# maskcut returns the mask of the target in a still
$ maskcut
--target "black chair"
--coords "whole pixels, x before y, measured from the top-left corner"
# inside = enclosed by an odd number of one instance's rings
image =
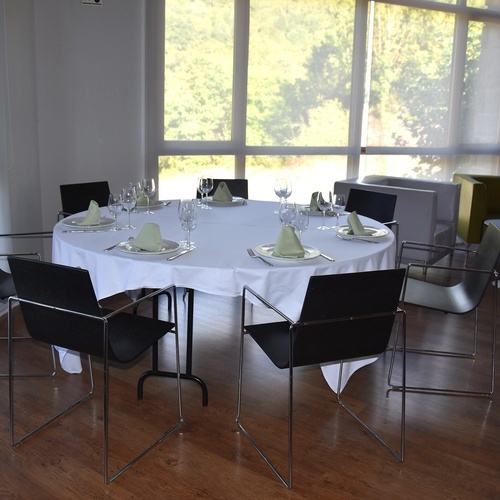
[[[1,269],[0,270],[0,300],[5,301],[11,296],[16,295],[16,290],[14,285],[14,281],[11,274]],[[1,253],[0,258],[5,258],[14,256],[41,260],[41,255],[36,252],[29,252],[23,253],[20,252],[16,253]],[[47,374],[38,374],[34,373],[30,374],[23,374],[24,377],[54,376],[56,372],[56,365],[54,347],[51,348],[52,370]],[[28,336],[19,336],[14,339],[19,340],[32,339]],[[9,336],[1,336],[0,340],[7,340]],[[7,377],[9,373],[1,373],[0,377]],[[1,236],[8,236],[12,237],[12,235],[0,235]]]
[[[340,361],[338,388],[342,388],[342,368],[344,362],[355,358],[379,355],[387,349],[396,315],[401,314],[403,338],[405,338],[405,313],[397,307],[405,274],[404,268],[387,270],[311,277],[309,283],[299,320],[295,323],[262,297],[246,286],[243,291],[237,412],[236,423],[239,428],[286,487],[292,488],[292,431],[294,367]],[[241,423],[244,346],[245,335],[249,335],[279,369],[288,369],[289,386],[288,399],[288,479],[281,475]],[[284,320],[261,324],[245,324],[246,297],[247,293],[278,314]],[[338,403],[351,415],[398,461],[404,460],[405,399],[404,382],[403,384],[401,410],[400,455],[395,452],[345,405],[338,389],[337,394]],[[405,362],[403,349],[402,375],[404,380]],[[342,294],[334,291],[342,289]]]
[[[389,194],[366,190],[351,188],[348,197],[345,208],[346,212],[351,212],[356,211],[357,214],[365,216],[378,221],[385,225],[395,233],[396,241],[396,248],[399,249],[399,223],[394,219],[394,215],[397,199],[397,195]],[[397,263],[398,256],[395,258]]]
[[[167,322],[125,313],[132,303],[114,311],[102,310],[95,296],[90,276],[87,270],[38,261],[15,258],[8,258],[18,297],[9,298],[9,383],[10,441],[12,446],[17,446],[36,433],[89,398],[94,392],[91,357],[103,358],[103,473],[105,483],[110,483],[170,435],[181,427],[183,423],[181,397],[176,295],[174,286],[167,287],[174,292],[174,322]],[[143,353],[156,344],[167,332],[172,332],[175,337],[177,388],[178,421],[156,441],[113,475],[109,474],[108,457],[109,453],[108,432],[110,362],[124,366],[134,361]],[[13,332],[12,309],[16,300],[19,304],[28,332],[35,340],[88,354],[91,377],[91,386],[89,392],[57,414],[20,438],[15,438],[15,407],[19,411],[14,392],[14,382],[19,380],[13,373],[14,363],[12,345]],[[159,290],[140,300],[144,300],[163,291]],[[123,433],[122,441],[128,433]]]
[[[213,188],[208,195],[213,195],[217,189],[220,182],[225,182],[232,195],[246,199],[248,199],[248,179],[213,179]],[[201,194],[197,191],[196,197],[201,199]]]
[[[60,192],[62,209],[58,214],[58,219],[87,210],[91,200],[95,200],[100,207],[107,206],[110,190],[108,181],[98,181],[95,182],[60,185]]]
[[[439,311],[448,314],[463,315],[474,312],[475,318],[470,352],[418,348],[408,348],[407,352],[463,358],[470,358],[472,367],[477,356],[479,307],[488,288],[494,279],[494,296],[491,341],[490,381],[487,390],[474,390],[451,388],[416,386],[406,385],[406,389],[419,392],[431,392],[467,395],[490,396],[494,393],[495,373],[496,320],[498,277],[496,268],[500,254],[500,229],[490,223],[481,242],[476,251],[457,247],[447,247],[410,242],[402,242],[401,257],[406,249],[442,254],[444,249],[466,255],[465,266],[457,267],[416,263],[409,263],[407,277],[403,286],[402,304],[410,304]],[[443,345],[444,335],[453,337],[453,331],[447,332],[435,332],[436,345]],[[396,389],[400,387],[389,378],[390,385]],[[438,272],[437,281],[432,277]],[[421,271],[421,278],[415,273]]]

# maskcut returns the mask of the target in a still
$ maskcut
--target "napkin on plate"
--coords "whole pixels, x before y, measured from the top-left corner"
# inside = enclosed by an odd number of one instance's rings
[[[142,193],[137,197],[136,206],[147,206],[147,197]]]
[[[358,216],[355,210],[348,215],[347,220],[349,228],[350,228],[349,233],[350,234],[358,236],[369,236],[373,232],[365,230],[365,229]]]
[[[324,200],[323,199],[321,192],[314,192],[311,197],[310,206],[310,211],[320,211],[320,209],[318,206],[318,195],[320,198],[320,200]]]
[[[93,200],[91,200],[89,206],[86,216],[80,221],[76,221],[76,225],[87,226],[99,225],[101,220],[100,214],[100,210],[98,204]]]
[[[273,249],[272,255],[276,257],[299,258],[303,258],[305,254],[304,248],[303,247],[295,232],[295,228],[292,226],[284,226],[282,229]]]
[[[220,182],[212,198],[213,202],[232,202],[232,195],[228,187],[227,186],[226,182]]]
[[[160,231],[158,224],[154,223],[145,223],[143,227],[137,236],[132,242],[132,246],[137,249],[151,252],[155,252],[159,251],[163,248],[163,244]]]

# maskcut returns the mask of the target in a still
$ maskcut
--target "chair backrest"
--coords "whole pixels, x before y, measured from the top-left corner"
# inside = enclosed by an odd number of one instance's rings
[[[30,303],[25,300],[95,316],[102,316],[101,309],[97,301],[90,276],[87,270],[35,260],[31,260],[14,257],[8,257],[9,264],[23,316],[29,334],[36,340],[93,355],[102,356],[103,352],[103,325],[101,321]]]
[[[4,271],[0,268],[0,299],[3,300],[7,299],[7,298],[16,294],[16,290],[14,284],[11,274]]]
[[[71,214],[78,213],[88,209],[91,200],[96,201],[99,206],[107,206],[110,190],[108,181],[100,181],[96,182],[60,185],[60,190],[62,209],[63,213]]]
[[[351,212],[355,211],[359,214],[373,219],[383,223],[393,221],[397,198],[397,195],[389,194],[366,190],[351,188],[349,194],[346,205],[346,211]]]
[[[406,270],[401,268],[396,269],[318,276],[311,276],[299,320],[307,325],[297,327],[294,333],[294,366],[313,364],[350,359],[360,357],[378,355],[386,349],[390,338]],[[381,314],[380,316],[362,317]],[[327,321],[320,324],[316,321]]]
[[[213,195],[215,192],[220,182],[225,182],[232,195],[246,199],[248,199],[248,179],[213,179],[213,188],[209,195]],[[199,192],[197,192],[197,198],[200,198],[201,196]]]
[[[500,229],[493,224],[489,224],[473,258],[469,258],[466,265],[466,268],[486,270],[491,274],[466,272],[462,284],[468,297],[472,307],[477,307],[481,301],[492,279],[491,273],[496,269],[500,256]]]

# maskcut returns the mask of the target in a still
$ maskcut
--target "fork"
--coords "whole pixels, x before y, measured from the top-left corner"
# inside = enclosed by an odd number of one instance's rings
[[[247,251],[248,255],[253,258],[257,258],[259,259],[267,265],[269,266],[273,266],[273,264],[267,261],[260,256],[255,254],[253,250],[250,248],[248,248]]]
[[[120,242],[116,244],[104,249],[103,251],[108,252],[106,251],[110,251],[112,250],[122,242]],[[131,235],[128,239],[129,241],[135,238],[132,236]]]
[[[361,237],[355,237],[357,236],[347,238],[342,236],[339,234],[335,235],[340,239],[344,241],[363,241],[369,243],[373,243],[377,244],[379,243],[378,241],[370,240],[365,239]]]

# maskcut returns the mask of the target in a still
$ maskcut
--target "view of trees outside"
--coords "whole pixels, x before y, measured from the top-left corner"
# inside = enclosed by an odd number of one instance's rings
[[[359,175],[376,173],[447,180],[455,168],[480,167],[481,158],[467,154],[456,157],[456,148],[463,143],[499,145],[500,26],[497,22],[471,21],[465,24],[463,49],[457,45],[457,13],[373,2],[361,38],[355,30],[355,0],[250,0],[248,63],[235,57],[235,33],[243,27],[235,24],[234,0],[165,0],[165,64],[164,141],[186,141],[193,146],[191,154],[160,156],[160,190],[164,196],[193,196],[197,178],[202,171],[218,178],[235,176],[235,154],[242,154],[245,159],[245,177],[249,179],[250,198],[275,199],[273,188],[274,178],[284,174],[293,179],[295,201],[306,202],[311,192],[347,176],[348,155],[359,155],[361,147],[367,147],[367,154],[360,157]],[[353,80],[353,63],[360,53],[364,62],[364,88]],[[246,71],[246,89],[233,89],[233,72]],[[471,0],[468,4],[480,8],[498,8],[499,1]],[[204,142],[222,144],[218,154],[202,154]],[[244,131],[243,144],[234,145],[236,129]],[[485,105],[485,98],[494,99],[496,106]],[[362,120],[363,127],[352,127],[356,120]],[[362,88],[360,95],[353,95],[353,88]],[[351,130],[360,130],[358,138]],[[456,163],[450,167],[450,158]]]

